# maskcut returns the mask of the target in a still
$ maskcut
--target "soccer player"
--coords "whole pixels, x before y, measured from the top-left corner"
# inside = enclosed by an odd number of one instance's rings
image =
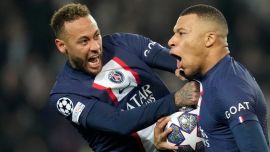
[[[152,141],[154,124],[160,117],[174,113],[182,106],[196,104],[199,94],[199,89],[197,83],[193,82],[186,83],[182,88],[171,94],[161,80],[151,69],[153,67],[171,72],[174,72],[176,68],[176,60],[169,53],[168,49],[149,39],[139,35],[123,33],[116,33],[111,35],[107,35],[102,38],[97,24],[95,20],[91,15],[88,8],[84,5],[71,3],[64,6],[55,12],[51,19],[51,26],[56,37],[55,42],[58,50],[67,57],[68,61],[58,76],[56,81],[51,91],[49,101],[51,108],[57,111],[74,125],[87,141],[92,149],[97,152],[103,151],[107,152],[112,151],[134,152],[141,151],[156,151]]]
[[[180,15],[173,30],[174,34],[168,43],[171,48],[170,53],[177,58],[182,58],[177,62],[178,71],[185,77],[189,79],[198,79],[202,84],[203,88],[202,101],[198,105],[200,108],[199,123],[204,140],[205,150],[208,152],[236,152],[240,151],[247,152],[269,152],[269,144],[267,130],[267,122],[266,118],[267,110],[266,102],[263,93],[252,75],[248,71],[245,67],[235,60],[230,54],[227,41],[228,29],[226,20],[222,13],[214,7],[208,5],[199,4],[190,7],[184,10]],[[166,124],[167,119],[164,121],[159,121],[155,131],[155,143],[158,148],[164,148],[173,149],[174,147],[166,143],[165,139],[169,131],[162,132],[162,130]]]

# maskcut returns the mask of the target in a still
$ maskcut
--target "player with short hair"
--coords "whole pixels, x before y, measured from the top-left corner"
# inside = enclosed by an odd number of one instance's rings
[[[72,3],[63,6],[53,14],[51,21],[51,26],[56,36],[55,43],[59,51],[66,56],[68,60],[63,69],[59,74],[50,94],[49,102],[52,109],[56,110],[63,116],[73,124],[87,141],[92,149],[97,152],[102,151],[130,151],[156,151],[152,141],[154,124],[158,118],[174,113],[182,106],[196,104],[199,94],[199,90],[198,85],[194,82],[186,83],[183,88],[171,94],[161,80],[151,69],[153,67],[167,71],[174,72],[176,68],[176,60],[169,53],[168,49],[153,41],[145,37],[136,34],[118,33],[107,35],[102,38],[96,22],[85,5]]]
[[[255,152],[269,152],[269,145],[267,129],[267,110],[266,101],[262,92],[254,77],[250,74],[246,68],[229,55],[229,50],[227,41],[228,29],[226,20],[222,13],[214,7],[208,5],[199,4],[190,7],[184,10],[180,15],[173,30],[174,34],[168,43],[171,48],[171,54],[178,58],[180,58],[177,65],[178,69],[183,76],[189,79],[198,79],[202,84],[203,89],[202,100],[200,104],[199,124],[201,128],[202,135],[204,138],[205,150],[210,152],[236,152],[240,151],[247,152],[251,151]],[[174,149],[170,145],[166,144],[165,138],[169,131],[162,132],[161,130],[167,122],[162,122],[155,128],[156,132],[155,143],[159,148],[165,148]]]

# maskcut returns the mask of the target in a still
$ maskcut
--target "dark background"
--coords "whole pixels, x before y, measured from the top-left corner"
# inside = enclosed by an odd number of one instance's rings
[[[69,0],[0,0],[0,17],[1,21],[0,28],[0,85],[0,144],[1,142],[0,151],[7,152],[84,152],[89,151],[87,144],[70,125],[63,119],[50,112],[46,106],[49,93],[51,87],[59,70],[65,61],[64,57],[58,53],[54,44],[54,38],[49,27],[50,18],[54,11],[63,4],[75,1]],[[88,5],[103,34],[109,34],[115,32],[128,32],[142,34],[166,46],[169,39],[173,34],[172,30],[180,12],[188,6],[199,3],[210,4],[216,7],[222,11],[227,19],[230,31],[228,39],[231,53],[236,59],[245,65],[256,78],[262,89],[267,99],[269,108],[270,86],[270,17],[270,0],[212,0],[208,1],[182,0],[90,0],[86,1],[77,1]],[[173,76],[173,75],[157,71],[172,91],[179,87],[183,84]]]

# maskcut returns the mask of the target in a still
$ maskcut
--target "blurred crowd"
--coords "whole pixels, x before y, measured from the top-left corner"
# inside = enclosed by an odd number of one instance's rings
[[[0,3],[0,15],[1,19],[0,30],[0,47],[1,51],[0,60],[0,114],[0,151],[7,152],[82,152],[89,151],[87,144],[71,125],[61,117],[49,111],[47,105],[47,101],[49,93],[58,72],[65,62],[65,58],[58,53],[54,44],[54,37],[49,26],[50,18],[54,11],[62,5],[69,2],[75,2],[70,0],[2,0]],[[209,4],[218,8],[223,12],[228,21],[230,31],[228,40],[231,53],[234,57],[245,65],[253,74],[263,90],[268,102],[268,107],[270,107],[270,67],[270,24],[270,0],[210,0],[206,1],[184,0],[131,0],[99,0],[77,1],[77,2],[81,2],[88,5],[93,15],[97,21],[101,30],[102,34],[108,34],[116,32],[126,32],[142,34],[166,46],[169,39],[173,33],[172,29],[180,12],[185,8],[193,4],[202,3]],[[173,91],[182,85],[180,81],[175,78],[173,74],[169,74],[159,71],[157,71],[168,86]]]

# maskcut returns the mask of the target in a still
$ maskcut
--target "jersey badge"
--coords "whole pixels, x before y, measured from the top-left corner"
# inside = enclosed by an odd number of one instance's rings
[[[108,79],[113,82],[116,83],[122,83],[124,80],[124,76],[122,72],[117,70],[112,70],[108,75]]]
[[[77,124],[79,124],[79,118],[82,112],[85,107],[86,106],[82,103],[80,102],[76,102],[78,103],[76,104],[72,114],[72,121]]]
[[[63,97],[58,100],[56,105],[59,112],[65,116],[68,116],[72,113],[73,109],[73,103],[70,99],[66,97]]]

